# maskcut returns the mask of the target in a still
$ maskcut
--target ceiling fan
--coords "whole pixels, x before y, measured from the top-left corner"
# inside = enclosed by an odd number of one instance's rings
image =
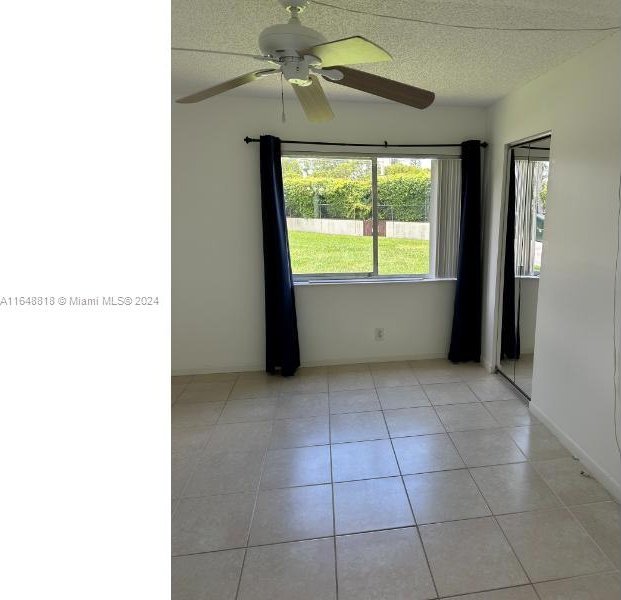
[[[178,103],[195,103],[270,75],[281,74],[292,86],[308,119],[314,122],[328,121],[334,116],[320,82],[320,77],[328,81],[420,109],[428,107],[434,100],[435,93],[345,66],[354,64],[379,62],[391,60],[391,55],[379,46],[360,36],[351,37],[329,42],[318,32],[301,24],[298,17],[310,0],[279,0],[290,14],[289,23],[266,27],[259,36],[259,45],[262,55],[257,55],[185,48],[173,48],[173,50],[243,56],[251,57],[271,64],[270,68],[256,70],[177,100]]]

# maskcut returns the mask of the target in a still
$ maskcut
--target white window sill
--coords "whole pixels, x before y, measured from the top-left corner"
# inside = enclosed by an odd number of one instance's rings
[[[395,278],[389,278],[373,277],[375,278],[353,279],[320,279],[298,280],[294,281],[294,287],[334,285],[347,285],[404,284],[440,282],[455,282],[456,278],[411,277]]]

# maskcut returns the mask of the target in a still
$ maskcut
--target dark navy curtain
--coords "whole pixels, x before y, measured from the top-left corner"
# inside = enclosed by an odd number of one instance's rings
[[[515,163],[515,151],[511,150],[509,170],[509,183],[506,227],[503,290],[501,338],[501,358],[518,359],[520,355],[520,344],[519,331],[516,325],[515,287],[515,220],[516,198]]]
[[[479,140],[470,140],[462,143],[461,148],[462,181],[461,188],[461,211],[458,268],[451,339],[448,359],[454,362],[480,361],[481,345],[482,293],[481,222],[481,144]]]
[[[279,138],[271,136],[260,136],[260,161],[265,289],[266,341],[266,371],[272,373],[280,372],[284,376],[293,375],[300,364],[300,360],[294,290],[288,242],[281,168],[281,143]]]

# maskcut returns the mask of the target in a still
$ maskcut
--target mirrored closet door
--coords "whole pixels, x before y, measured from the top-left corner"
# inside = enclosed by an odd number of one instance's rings
[[[530,399],[532,387],[532,375],[535,356],[535,336],[538,292],[543,256],[543,248],[549,169],[550,135],[511,146],[508,158],[508,179],[506,205],[506,223],[504,257],[504,269],[500,300],[502,307],[502,318],[500,332],[500,355],[498,370],[524,393]]]

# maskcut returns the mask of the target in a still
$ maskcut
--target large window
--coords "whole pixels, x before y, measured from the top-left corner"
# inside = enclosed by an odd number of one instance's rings
[[[294,274],[338,275],[342,274],[366,276],[372,273],[374,268],[372,186],[373,161],[369,158],[346,158],[294,157],[283,157],[283,181],[292,268]]]
[[[454,276],[454,253],[458,228],[458,199],[460,170],[459,161],[416,157],[362,156],[287,154],[282,160],[284,190],[292,269],[296,278],[345,278]],[[449,253],[437,249],[445,243],[450,249]],[[454,163],[452,169],[439,163]],[[447,186],[449,178],[458,180]]]
[[[431,158],[418,159],[377,157],[377,166],[378,258],[378,275],[416,274],[430,275],[430,215],[431,193]]]

